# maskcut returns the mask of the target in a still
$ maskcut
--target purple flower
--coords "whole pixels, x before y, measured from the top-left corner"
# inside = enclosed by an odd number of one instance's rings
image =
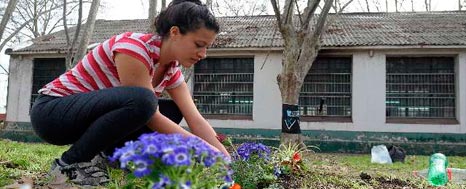
[[[156,132],[148,134],[144,134],[139,137],[137,141],[126,142],[124,147],[116,150],[111,159],[114,161],[119,160],[123,169],[131,165],[130,170],[137,177],[149,180],[152,184],[154,174],[159,174],[157,182],[152,185],[152,188],[187,188],[196,187],[195,183],[183,179],[192,174],[199,174],[205,167],[209,167],[218,163],[222,166],[231,163],[231,160],[221,153],[213,149],[201,139],[197,137],[185,137],[179,134],[162,134]],[[226,180],[231,180],[231,173],[227,173],[226,165],[221,174],[217,179],[221,179],[224,175]]]
[[[171,182],[170,178],[162,174],[160,174],[159,177],[159,182],[154,183],[154,186],[153,184],[152,189],[163,189],[170,185],[171,183]]]
[[[174,153],[175,165],[182,166],[182,165],[186,165],[186,166],[191,164],[191,157],[188,150],[187,149],[183,147],[179,147],[174,150]]]
[[[135,167],[134,174],[137,177],[143,177],[150,174],[151,173],[150,166],[153,162],[150,158],[146,157],[142,157],[141,156],[134,158],[133,161]]]
[[[181,182],[179,186],[180,189],[191,189],[191,182],[189,181],[187,181],[184,183]]]
[[[248,160],[251,156],[256,155],[260,158],[264,158],[267,160],[269,160],[270,156],[270,149],[266,146],[260,143],[256,143],[253,142],[249,143],[243,143],[237,150],[237,154],[234,154],[235,159]]]
[[[170,154],[166,154],[162,155],[161,159],[164,164],[170,166],[175,165],[175,160],[173,155],[172,154],[171,152]]]
[[[277,166],[275,166],[274,169],[274,175],[278,177],[282,174],[281,169]]]
[[[139,141],[151,142],[155,141],[156,142],[160,140],[160,137],[158,137],[158,134],[154,132],[155,133],[142,134],[139,138],[138,137]]]
[[[226,183],[230,183],[233,182],[232,176],[234,172],[232,171],[234,170],[230,169],[227,171],[227,173],[224,179]]]
[[[140,143],[138,142],[128,141],[130,142],[126,142],[124,147],[121,148],[116,150],[112,157],[110,158],[112,161],[116,161],[118,159],[120,162],[120,167],[122,168],[126,168],[127,163],[133,159],[136,154],[140,149]]]
[[[160,154],[160,149],[161,147],[154,142],[142,142],[142,153],[144,154],[151,155],[155,157],[159,157],[161,153]]]
[[[186,166],[191,164],[191,157],[188,150],[186,148],[182,147],[177,147],[179,148],[175,148],[172,152],[164,154],[162,157],[162,162],[167,165],[172,166]]]

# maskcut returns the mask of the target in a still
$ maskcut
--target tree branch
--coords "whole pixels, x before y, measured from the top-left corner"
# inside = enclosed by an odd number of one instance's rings
[[[312,38],[315,39],[320,38],[320,37],[322,33],[325,28],[326,21],[328,14],[329,11],[332,5],[334,0],[325,0],[325,4],[322,11],[320,15],[313,34]]]
[[[63,5],[63,25],[66,38],[66,43],[68,47],[70,44],[70,38],[68,28],[67,21],[66,16],[67,18],[66,10],[67,12],[67,0],[63,0],[64,4]]]
[[[81,37],[80,43],[78,47],[73,61],[73,65],[76,65],[80,59],[81,60],[84,57],[87,51],[87,47],[91,37],[94,29],[95,21],[99,6],[100,6],[100,0],[93,0],[90,8],[87,21],[86,20],[85,27],[83,33]]]
[[[281,14],[276,0],[271,0],[272,5],[277,21],[279,27],[281,28],[282,26]]]
[[[348,5],[354,1],[352,0],[350,0],[346,3],[341,7],[340,6],[340,10],[336,13],[339,14],[344,11],[344,8],[345,10],[347,6],[350,6]]]
[[[12,14],[16,7],[18,0],[10,0],[8,3],[7,7],[4,14],[3,15],[0,24],[0,40],[2,39],[5,28],[8,22],[9,21]]]
[[[283,16],[285,17],[281,19],[284,20],[284,25],[288,25],[289,24],[293,25],[292,21],[293,15],[293,3],[296,1],[294,0],[286,0],[285,3],[284,12]]]
[[[29,23],[27,22],[24,23],[12,33],[4,40],[2,42],[0,45],[0,53],[4,47],[4,45],[5,47],[7,43],[15,36]]]
[[[5,68],[4,67],[4,66],[0,64],[0,68],[1,68],[4,70],[5,74],[5,75],[9,75],[9,73],[7,69]]]
[[[71,59],[73,56],[73,50],[78,38],[79,33],[81,28],[82,16],[83,3],[82,0],[79,0],[78,17],[78,21],[75,32],[73,40],[71,43],[71,46],[68,47],[68,50],[67,55],[65,59],[67,68],[72,68],[73,61]]]
[[[304,13],[305,17],[305,19],[303,27],[303,31],[305,31],[309,29],[310,22],[321,0],[308,0],[308,4],[306,8]]]

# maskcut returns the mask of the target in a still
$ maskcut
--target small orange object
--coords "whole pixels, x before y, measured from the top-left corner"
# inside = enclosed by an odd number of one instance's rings
[[[235,183],[234,182],[233,186],[230,187],[230,189],[241,189],[241,186],[239,184]]]
[[[297,152],[295,152],[293,156],[293,160],[296,162],[300,161],[301,159],[300,154]]]

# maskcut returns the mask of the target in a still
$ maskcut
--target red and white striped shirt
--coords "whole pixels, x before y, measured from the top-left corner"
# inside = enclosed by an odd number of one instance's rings
[[[121,86],[114,59],[115,53],[123,53],[131,56],[141,61],[147,68],[152,79],[154,75],[157,63],[160,56],[160,49],[162,44],[161,37],[156,35],[127,32],[122,34],[114,36],[96,47],[90,52],[74,67],[40,89],[37,93],[60,97],[102,89]],[[161,83],[153,89],[157,96],[160,96],[164,89],[175,88],[183,82],[184,78],[182,74],[177,61],[172,61],[170,67],[165,74]]]

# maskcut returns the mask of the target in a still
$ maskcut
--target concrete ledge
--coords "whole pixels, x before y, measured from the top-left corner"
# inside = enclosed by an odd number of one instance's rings
[[[370,154],[372,146],[383,144],[387,146],[394,145],[400,146],[406,150],[408,155],[429,155],[436,152],[441,152],[448,156],[457,155],[462,156],[466,156],[466,134],[456,134],[442,133],[438,134],[414,133],[397,133],[375,132],[334,131],[312,130],[304,130],[302,133],[305,139],[307,145],[319,148],[313,151],[320,152],[353,153],[361,153]],[[279,137],[282,130],[272,129],[243,129],[221,128],[214,129],[219,133],[225,134],[233,138],[234,143],[240,143],[250,141],[260,142],[272,146],[278,146],[280,142]],[[17,141],[28,142],[43,142],[39,137],[34,134],[29,123],[7,123],[6,129],[0,130],[0,138],[3,138]]]
[[[404,148],[408,154],[415,155],[429,155],[436,152],[440,152],[449,155],[453,155],[466,156],[466,135],[462,134],[453,134],[445,133],[436,134],[414,133],[395,133],[373,132],[334,131],[310,130],[301,131],[305,139],[305,144],[316,147],[320,150],[314,150],[317,152],[355,153],[370,153],[372,146],[383,144],[387,146],[394,145]],[[234,138],[234,142],[237,143],[251,140],[278,147],[279,141],[280,130],[254,129],[216,129],[217,132],[229,135]]]

